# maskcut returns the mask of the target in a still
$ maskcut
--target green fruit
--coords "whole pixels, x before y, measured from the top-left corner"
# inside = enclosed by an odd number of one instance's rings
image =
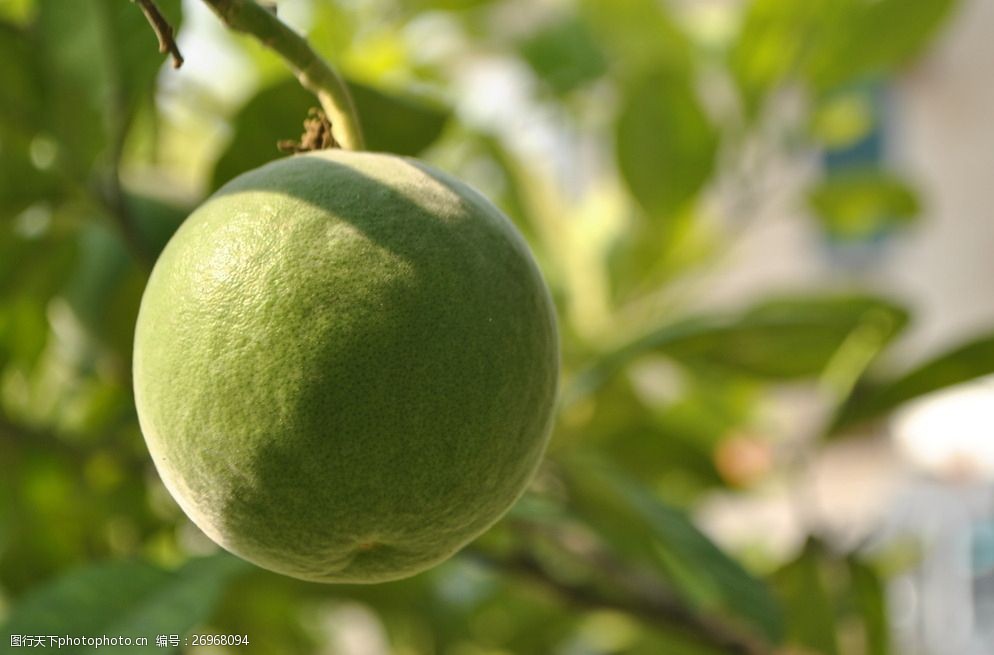
[[[141,303],[135,338],[134,380],[137,409],[144,437],[165,485],[192,520],[217,543],[262,567],[303,579],[332,582],[379,582],[412,575],[444,560],[495,522],[521,494],[544,451],[558,379],[558,338],[550,296],[523,240],[500,212],[469,187],[417,161],[379,154],[326,151],[279,160],[235,178],[189,217],[169,243],[155,267]]]

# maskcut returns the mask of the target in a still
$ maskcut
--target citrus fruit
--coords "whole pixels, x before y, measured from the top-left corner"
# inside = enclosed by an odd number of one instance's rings
[[[476,191],[418,161],[382,154],[324,151],[276,161],[239,176],[215,193],[183,223],[156,263],[142,300],[135,335],[134,388],[140,424],[154,462],[166,487],[190,518],[217,543],[259,566],[300,579],[333,582],[379,582],[412,575],[444,560],[495,522],[522,493],[544,451],[558,380],[558,337],[551,298],[525,243],[508,220]]]

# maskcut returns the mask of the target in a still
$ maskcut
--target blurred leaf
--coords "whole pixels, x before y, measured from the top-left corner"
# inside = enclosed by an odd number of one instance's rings
[[[606,262],[610,275],[612,297],[619,306],[649,294],[697,268],[706,266],[720,247],[719,242],[722,237],[707,222],[698,220],[698,212],[689,210],[672,215],[667,221],[653,221],[633,215],[631,225],[612,242]]]
[[[889,651],[889,632],[884,585],[875,571],[852,555],[840,556],[829,551],[824,544],[810,538],[797,557],[771,575],[771,580],[785,609],[787,629],[787,643],[804,651],[824,655],[854,652],[870,655],[887,655]]]
[[[844,149],[852,146],[865,138],[874,129],[876,118],[873,97],[865,92],[850,90],[830,95],[814,108],[810,127],[812,134],[821,145],[832,150]]]
[[[0,93],[0,135],[8,136],[21,131],[30,131],[41,107],[41,90],[36,57],[32,56],[34,48],[29,33],[23,28],[0,20],[0,79],[3,83]]]
[[[321,652],[318,636],[308,629],[309,625],[300,618],[305,613],[306,602],[299,581],[260,569],[255,570],[232,581],[212,617],[211,624],[218,634],[247,634],[251,642],[250,648],[230,649],[247,654],[256,653],[274,653],[300,655],[310,655]]]
[[[494,0],[405,0],[404,4],[409,6],[419,11],[425,11],[438,9],[445,10],[464,10],[476,8],[494,2]]]
[[[317,99],[294,79],[288,78],[258,92],[241,110],[234,120],[234,135],[215,166],[211,188],[216,188],[243,172],[285,155],[276,148],[277,141],[298,138],[309,108],[319,105]],[[440,135],[449,117],[449,112],[420,100],[386,93],[356,82],[348,82],[360,116],[368,150],[415,156],[434,142]]]
[[[890,228],[905,224],[916,218],[920,211],[920,204],[914,188],[893,174],[885,171],[869,169],[836,173],[821,181],[808,192],[808,204],[829,234],[845,239],[863,239],[880,234]]]
[[[41,169],[35,162],[43,162],[41,157],[46,149],[50,151],[55,147],[50,140],[33,139],[44,111],[43,91],[36,46],[28,29],[0,21],[0,95],[0,220],[14,217],[34,203],[46,198],[50,202],[58,199],[64,193],[51,171]],[[36,156],[31,155],[33,143]]]
[[[668,220],[698,193],[713,171],[718,143],[717,133],[700,106],[689,78],[683,74],[664,69],[638,80],[624,89],[621,111],[616,128],[617,155],[620,172],[635,198],[652,219]]]
[[[44,311],[44,305],[29,297],[19,297],[0,305],[0,366],[5,366],[10,363],[26,368],[39,356],[47,340],[48,327]]]
[[[10,538],[0,558],[0,568],[6,588],[16,592],[38,576],[51,576],[56,571],[78,563],[95,513],[99,508],[86,497],[74,476],[71,460],[65,457],[58,441],[25,429],[26,438],[15,444],[16,448],[4,452],[4,478],[12,479],[16,492],[11,514]],[[12,441],[22,431],[5,412],[2,421],[2,436]],[[0,640],[8,644],[3,625],[0,625]]]
[[[140,99],[152,93],[156,75],[165,58],[158,50],[156,39],[139,8],[132,3],[113,0],[92,0],[74,5],[73,11],[68,11],[62,0],[40,0],[36,23],[45,88],[44,128],[55,137],[60,149],[58,155],[74,175],[84,177],[97,156],[125,133],[133,118]],[[158,4],[178,30],[181,22],[180,0],[166,0]]]
[[[695,406],[694,399],[669,408],[655,421],[649,415],[644,424],[631,426],[629,430],[606,436],[607,442],[603,447],[604,452],[633,478],[665,493],[669,499],[678,504],[691,504],[707,491],[722,486],[722,480],[715,468],[712,456],[712,448],[719,432],[713,429],[720,420],[712,421],[700,414],[704,407]],[[643,408],[643,413],[650,414],[650,410]]]
[[[825,0],[808,0],[802,3],[791,0],[754,0],[748,3],[738,37],[729,51],[728,66],[737,82],[742,94],[747,114],[754,115],[769,92],[796,74],[801,57],[812,36],[819,12],[825,4]]]
[[[83,226],[79,236],[79,253],[74,272],[69,276],[65,295],[77,317],[98,336],[104,331],[100,328],[103,321],[109,318],[108,312],[110,301],[121,281],[135,267],[118,233],[104,224],[93,223]],[[134,320],[133,314],[127,320]]]
[[[858,560],[854,555],[847,558],[849,569],[852,593],[855,597],[856,609],[862,620],[866,655],[888,655],[890,651],[890,628],[886,600],[886,592],[884,583],[874,569]]]
[[[30,368],[41,353],[48,339],[48,322],[47,313],[49,302],[58,292],[74,260],[75,246],[73,235],[59,225],[51,225],[56,221],[48,208],[39,206],[36,210],[44,229],[26,236],[18,227],[18,221],[0,221],[0,365],[15,365],[21,369]]]
[[[557,439],[564,443],[579,439],[595,447],[636,480],[664,494],[669,501],[679,505],[690,504],[705,491],[722,484],[712,458],[712,450],[722,437],[742,421],[740,412],[752,407],[751,401],[735,407],[739,400],[730,385],[712,385],[696,379],[673,381],[675,398],[661,407],[655,406],[635,392],[632,380],[620,376],[599,391],[595,399],[590,399],[589,409],[579,406],[580,412],[589,413],[587,420],[575,425],[568,417],[557,431]]]
[[[523,41],[519,46],[523,57],[539,77],[547,83],[556,94],[564,94],[604,74],[607,70],[607,61],[585,22],[577,16],[570,16],[543,27]]]
[[[84,225],[79,234],[77,261],[63,293],[75,315],[86,329],[94,343],[110,347],[123,361],[130,361],[134,326],[140,300],[147,278],[147,272],[135,262],[116,227],[103,223],[92,222]],[[190,211],[185,208],[173,206],[149,197],[130,195],[126,200],[130,220],[134,223],[138,234],[153,256],[159,252]]]
[[[34,0],[4,0],[0,5],[0,17],[6,20],[10,20],[19,24],[26,22],[30,15],[34,7]]]
[[[352,42],[354,36],[359,29],[358,24],[360,16],[345,5],[338,2],[318,2],[312,4],[311,9],[313,13],[308,39],[315,47],[328,61],[337,62],[341,61]],[[285,64],[278,60],[268,65],[277,65],[285,74]],[[252,48],[249,52],[259,53],[258,49]]]
[[[125,200],[129,215],[134,222],[137,232],[153,257],[157,257],[174,233],[189,214],[193,211],[194,207],[179,205],[149,196],[136,194],[129,194]]]
[[[488,195],[512,220],[535,251],[536,257],[541,258],[548,254],[544,251],[540,221],[531,205],[531,194],[535,192],[529,188],[528,170],[522,163],[519,157],[507,149],[499,139],[491,135],[479,133],[472,136],[483,156],[487,157],[498,169],[502,177],[499,191]],[[548,267],[542,266],[543,270],[548,273]]]
[[[827,90],[854,79],[891,74],[920,55],[957,4],[957,0],[919,0],[915,2],[900,0],[834,0],[824,5],[829,19],[820,24],[825,31],[816,45],[808,50],[807,75],[816,89]]]
[[[49,168],[39,168],[32,159],[31,146],[47,147],[51,142],[37,138],[27,143],[22,136],[4,139],[0,134],[0,218],[14,229],[21,227],[20,233],[37,231],[37,227],[48,222],[54,209],[68,194],[68,189]]]
[[[746,620],[770,640],[778,642],[782,629],[779,607],[764,584],[752,576],[701,533],[685,515],[668,505],[604,461],[584,455],[570,457],[563,463],[575,510],[599,536],[621,554],[651,567],[670,583],[682,598],[696,608],[711,611],[719,610]]]
[[[768,93],[786,82],[806,80],[816,91],[824,92],[856,79],[892,74],[923,51],[956,4],[956,0],[921,0],[910,3],[904,0],[755,0],[750,2],[737,40],[729,52],[729,65],[741,89],[748,112],[752,115]]]
[[[248,564],[226,553],[216,555],[191,560],[175,571],[166,571],[137,561],[114,561],[74,571],[32,592],[16,603],[1,631],[3,643],[9,643],[11,634],[77,636],[118,635],[149,638],[148,647],[130,646],[128,653],[176,653],[180,650],[156,647],[155,635],[184,634],[208,620],[220,595],[232,577],[250,568]],[[68,654],[93,652],[93,646],[60,649]]]
[[[773,574],[772,579],[785,611],[787,643],[811,649],[820,655],[838,655],[839,651],[836,635],[836,619],[829,590],[826,585],[825,574],[821,569],[822,547],[812,540],[807,543],[798,557]]]
[[[647,352],[659,352],[691,368],[764,379],[795,379],[821,375],[854,332],[870,322],[878,333],[875,340],[878,351],[904,328],[908,318],[903,309],[883,299],[865,296],[828,296],[809,298],[791,298],[760,303],[740,315],[727,317],[701,316],[665,325],[604,356],[576,377],[563,401],[570,402],[591,392],[635,358]]]
[[[580,14],[593,33],[613,69],[623,68],[631,72],[644,70],[662,65],[673,71],[689,72],[692,57],[690,40],[682,31],[668,10],[668,5],[654,0],[579,0]]]
[[[858,387],[834,418],[828,433],[835,433],[862,421],[878,417],[913,399],[938,390],[994,373],[994,335],[984,335],[930,360],[899,377],[886,382],[874,384],[868,383],[862,388]]]
[[[215,165],[210,188],[215,189],[242,173],[265,163],[286,156],[277,149],[276,142],[286,139],[295,139],[300,135],[301,126],[309,108],[318,106],[317,99],[294,79],[289,78],[261,90],[244,105],[233,121],[233,136]]]
[[[699,330],[684,333],[681,338],[663,346],[662,350],[676,359],[689,365],[728,370],[755,377],[777,379],[802,378],[821,374],[847,338],[864,322],[886,316],[885,328],[888,338],[893,338],[905,325],[907,316],[904,310],[885,300],[866,296],[831,296],[818,298],[801,298],[766,301],[755,306],[739,317],[728,322],[718,322]]]
[[[362,122],[368,150],[393,153],[398,155],[415,156],[432,144],[441,134],[450,116],[449,110],[423,99],[390,93],[350,80],[349,86]]]

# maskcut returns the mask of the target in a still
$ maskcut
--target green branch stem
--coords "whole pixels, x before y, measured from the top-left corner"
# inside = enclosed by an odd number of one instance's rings
[[[281,21],[275,15],[252,0],[204,0],[230,29],[252,36],[281,56],[291,68],[302,85],[316,95],[325,113],[332,123],[332,132],[336,142],[346,150],[362,150],[364,145],[360,122],[351,95],[343,78],[323,59],[313,50],[306,40]]]

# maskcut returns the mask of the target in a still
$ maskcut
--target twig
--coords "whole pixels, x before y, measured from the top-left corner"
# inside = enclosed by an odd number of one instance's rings
[[[364,146],[360,124],[351,95],[346,84],[339,74],[313,50],[307,41],[282,22],[272,13],[252,0],[204,0],[228,27],[235,31],[251,35],[281,56],[291,68],[302,85],[316,95],[331,122],[335,140],[347,150],[361,150]]]
[[[159,40],[159,51],[164,54],[168,53],[172,56],[173,68],[177,69],[181,67],[184,61],[174,37],[174,29],[160,11],[154,0],[130,0],[134,3],[138,4]]]
[[[504,557],[472,546],[464,552],[469,556],[487,565],[502,569],[516,576],[538,583],[578,607],[593,609],[611,609],[626,613],[645,622],[650,626],[665,627],[700,643],[706,644],[730,655],[770,655],[771,649],[760,641],[733,630],[731,626],[696,613],[670,595],[642,588],[636,589],[627,584],[622,593],[608,594],[596,586],[568,582],[557,578],[548,572],[538,559],[526,551],[520,551]]]

